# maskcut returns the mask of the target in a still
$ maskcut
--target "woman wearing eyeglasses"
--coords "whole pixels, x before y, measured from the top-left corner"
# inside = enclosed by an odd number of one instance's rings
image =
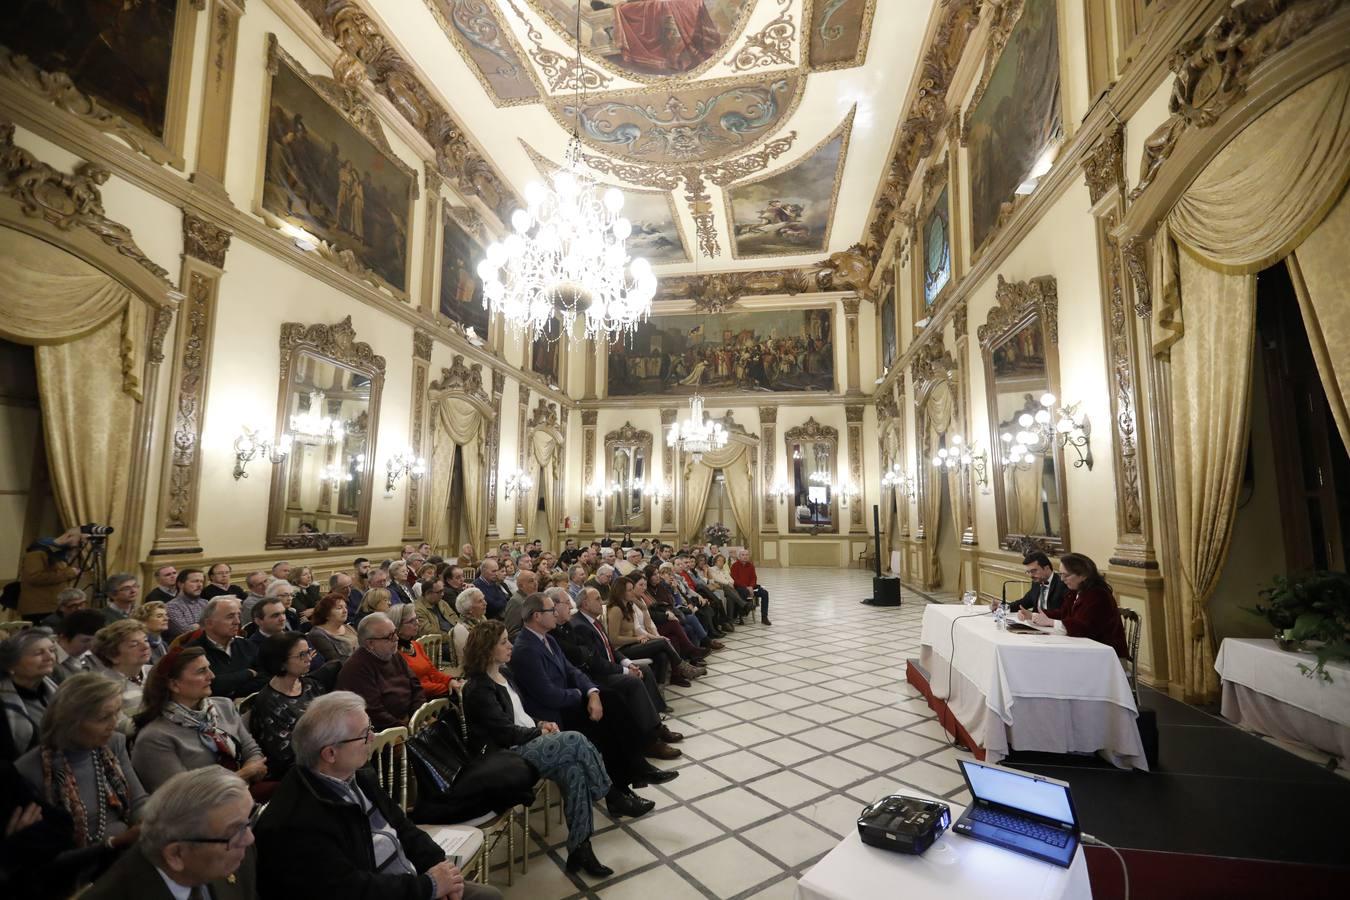
[[[291,735],[296,723],[314,698],[327,690],[319,681],[308,676],[315,653],[304,636],[295,632],[281,632],[264,640],[257,659],[261,670],[271,677],[255,697],[249,716],[249,730],[266,757],[268,778],[279,781],[294,764],[295,758],[291,743]]]
[[[212,765],[223,766],[251,785],[264,777],[267,769],[265,756],[245,727],[233,701],[227,698],[211,696],[211,683],[214,677],[204,651],[199,647],[172,650],[153,669],[145,687],[142,710],[134,718],[137,730],[132,757],[133,764],[144,785],[152,792],[176,773]]]
[[[451,678],[437,666],[420,642],[416,640],[419,633],[419,616],[411,604],[400,604],[391,608],[387,614],[395,625],[399,651],[413,675],[417,677],[426,700],[448,697],[451,686]]]
[[[127,736],[134,732],[132,718],[141,708],[145,682],[152,668],[150,662],[151,648],[142,622],[129,618],[116,621],[96,632],[93,651],[95,669],[111,677],[122,686],[122,713],[117,730]]]

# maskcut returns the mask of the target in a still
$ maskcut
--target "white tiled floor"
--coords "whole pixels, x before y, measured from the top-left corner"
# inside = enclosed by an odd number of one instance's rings
[[[670,689],[668,696],[676,710],[668,725],[686,735],[683,758],[660,766],[681,770],[680,779],[638,792],[658,802],[657,810],[640,819],[614,823],[599,815],[593,845],[599,858],[617,873],[600,884],[564,873],[563,830],[554,822],[545,840],[541,814],[533,815],[530,874],[506,888],[504,869],[494,870],[493,882],[511,900],[621,898],[791,898],[796,879],[849,831],[864,803],[894,790],[958,797],[963,793],[950,744],[940,740],[934,718],[904,681],[905,658],[916,655],[924,599],[908,593],[900,610],[862,606],[857,599],[870,591],[870,572],[817,569],[764,570],[760,574],[772,597],[772,628],[750,624],[726,638],[727,649],[714,655],[709,674],[689,689]]]

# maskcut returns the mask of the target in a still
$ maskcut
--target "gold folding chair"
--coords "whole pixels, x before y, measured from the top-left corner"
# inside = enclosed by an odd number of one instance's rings
[[[409,737],[409,729],[405,727],[390,727],[374,735],[371,760],[375,769],[380,786],[402,809],[406,810],[408,806],[408,765],[406,751],[403,746]]]

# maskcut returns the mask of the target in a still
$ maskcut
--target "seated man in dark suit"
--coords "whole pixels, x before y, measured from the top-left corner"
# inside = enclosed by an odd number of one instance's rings
[[[573,616],[571,600],[565,589],[554,587],[544,593],[555,602],[557,627],[553,633],[569,660],[601,688],[602,703],[623,702],[638,729],[638,735],[650,738],[644,754],[652,758],[675,759],[682,753],[668,745],[681,741],[684,737],[670,730],[660,722],[660,712],[667,709],[654,675],[614,651],[604,631],[603,608],[598,591],[592,588],[583,589],[582,612]]]
[[[1055,573],[1046,554],[1039,552],[1031,552],[1024,557],[1023,562],[1026,574],[1033,582],[1031,587],[1022,598],[1009,604],[1010,611],[1047,612],[1057,611],[1063,603],[1067,589],[1062,578]]]
[[[257,692],[267,680],[257,665],[258,643],[240,637],[240,602],[231,595],[223,594],[208,602],[201,621],[202,635],[187,644],[204,649],[214,677],[211,686],[214,695],[238,699]]]
[[[217,765],[175,774],[152,795],[144,807],[138,841],[121,855],[117,862],[82,895],[86,900],[172,900],[180,896],[197,900],[253,900],[257,896],[251,815],[255,807],[246,782],[233,773]]]
[[[601,750],[609,776],[615,786],[643,786],[672,780],[679,773],[654,769],[643,757],[636,727],[621,708],[604,709],[598,686],[568,661],[556,639],[550,633],[556,627],[554,601],[537,592],[526,599],[522,612],[523,629],[513,645],[512,669],[525,711],[536,720],[557,722],[564,730],[581,731]],[[621,797],[612,798],[608,805],[611,815],[641,815],[655,805],[627,790]]]
[[[479,567],[479,574],[472,585],[482,591],[487,605],[487,618],[502,620],[507,606],[510,600],[510,594],[502,584],[503,575],[496,560],[486,559]]]

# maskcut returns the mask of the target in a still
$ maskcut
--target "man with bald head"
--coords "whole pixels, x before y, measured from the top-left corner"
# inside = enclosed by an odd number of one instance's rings
[[[487,559],[479,567],[477,576],[472,585],[482,590],[487,606],[487,617],[502,620],[511,596],[502,585],[503,575],[496,560]]]
[[[423,702],[423,693],[418,678],[411,672],[404,656],[397,649],[397,629],[390,617],[381,612],[372,612],[362,618],[357,628],[359,648],[347,659],[337,677],[336,690],[353,692],[364,698],[372,727],[377,731],[392,727],[407,726],[412,714]]]
[[[507,629],[509,637],[513,640],[522,628],[522,616],[521,611],[526,597],[538,590],[539,580],[537,573],[529,570],[524,570],[519,573],[516,580],[517,584],[517,591],[512,596],[505,609],[503,616],[503,621]]]

